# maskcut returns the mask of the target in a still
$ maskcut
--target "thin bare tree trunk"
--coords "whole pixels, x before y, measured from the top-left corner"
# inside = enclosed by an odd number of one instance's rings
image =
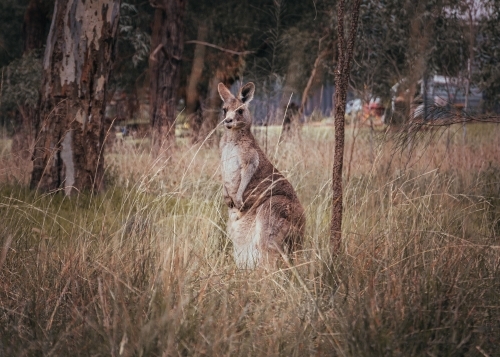
[[[345,114],[346,98],[349,80],[349,77],[358,22],[360,4],[361,0],[355,0],[352,8],[349,37],[346,43],[344,30],[345,8],[345,0],[339,0],[338,7],[338,24],[337,28],[338,36],[338,55],[337,64],[335,72],[335,119],[334,123],[335,131],[334,163],[333,167],[332,184],[333,197],[332,208],[331,231],[331,242],[334,256],[339,252],[342,240],[342,231],[343,197],[342,178],[345,134],[344,130],[345,124]]]
[[[104,118],[106,99],[106,89],[114,58],[114,52],[119,18],[120,0],[56,0],[51,28],[48,36],[43,64],[43,75],[36,142],[33,157],[33,170],[31,180],[31,187],[46,190],[64,189],[66,195],[85,189],[98,190],[103,189],[103,149],[106,130]]]
[[[187,0],[159,0],[151,3],[156,8],[154,16],[153,29],[151,40],[150,71],[150,110],[153,151],[155,156],[175,144],[175,125],[177,98],[177,91],[179,86],[182,55],[184,44],[184,15]]]

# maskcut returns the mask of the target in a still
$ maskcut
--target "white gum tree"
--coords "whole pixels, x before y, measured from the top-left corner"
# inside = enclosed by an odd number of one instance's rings
[[[120,7],[120,0],[56,0],[50,30],[47,41],[43,63],[43,73],[40,106],[36,118],[36,140],[33,157],[32,188],[46,191],[63,189],[66,195],[82,190],[101,190],[103,183],[103,152],[106,133],[109,128],[105,123],[106,90],[115,54],[115,47]]]

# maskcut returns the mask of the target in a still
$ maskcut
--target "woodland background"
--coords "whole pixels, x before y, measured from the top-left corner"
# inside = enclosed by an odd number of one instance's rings
[[[207,112],[216,111],[220,105],[214,89],[219,80],[230,86],[237,81],[253,81],[258,85],[262,105],[281,112],[293,93],[292,102],[304,106],[309,117],[315,109],[327,116],[331,115],[332,104],[313,103],[311,97],[327,87],[331,91],[322,95],[331,101],[336,54],[336,1],[264,1],[247,4],[235,1],[224,2],[197,1],[186,3],[181,26],[183,42],[182,62],[179,83],[173,90],[176,95],[177,113],[184,109],[178,120],[196,134],[204,126],[214,127],[206,123]],[[366,1],[362,3],[349,97],[369,102],[373,98],[380,98],[385,108],[390,108],[391,87],[403,81],[406,89],[415,92],[421,79],[435,74],[458,78],[470,78],[472,86],[479,88],[482,93],[481,111],[497,111],[499,88],[498,49],[500,5],[497,1],[440,0],[420,2],[383,1],[378,3]],[[40,67],[53,12],[54,0],[18,1],[4,0],[1,5],[0,60],[2,75],[1,125],[10,133],[20,124],[18,109],[36,107],[42,72]],[[120,7],[120,22],[117,36],[116,55],[108,88],[108,101],[115,100],[121,104],[107,115],[120,120],[149,121],[150,71],[151,40],[156,4],[143,1],[122,1]],[[257,124],[279,121],[272,111],[255,107]],[[213,46],[199,45],[198,40]],[[468,71],[469,58],[472,64]]]
[[[359,110],[348,110],[345,137],[342,240],[339,250],[333,255],[330,234],[334,132],[332,124],[333,95],[338,55],[337,1],[138,1],[98,0],[93,1],[1,0],[0,9],[0,355],[39,356],[59,355],[168,356],[172,355],[287,356],[322,355],[363,356],[497,356],[500,340],[500,129],[497,116],[500,91],[500,0],[362,1],[347,100],[362,100]],[[304,248],[295,263],[276,272],[245,272],[235,267],[225,225],[227,213],[222,200],[218,149],[220,106],[216,85],[221,81],[234,90],[247,81],[256,82],[256,99],[249,105],[255,117],[253,133],[275,166],[290,180],[306,210],[307,225]],[[474,105],[461,99],[438,106],[427,102],[421,86],[437,75],[455,79],[463,99],[468,88],[481,93]],[[85,42],[78,30],[105,13],[94,41],[76,61],[74,82],[62,81],[64,44]],[[56,20],[53,35],[49,35],[53,16]],[[101,12],[82,6],[98,6]]]

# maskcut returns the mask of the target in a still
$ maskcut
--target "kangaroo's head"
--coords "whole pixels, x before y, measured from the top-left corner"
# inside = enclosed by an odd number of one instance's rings
[[[223,106],[224,124],[227,129],[232,129],[236,130],[251,126],[252,119],[247,105],[253,98],[255,87],[254,83],[250,82],[241,88],[237,97],[233,96],[227,87],[223,83],[219,83],[218,88],[219,94],[223,101]]]

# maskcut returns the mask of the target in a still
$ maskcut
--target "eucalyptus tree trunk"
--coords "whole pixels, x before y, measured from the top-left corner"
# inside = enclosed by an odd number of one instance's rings
[[[184,44],[184,15],[187,0],[158,0],[150,2],[155,9],[151,41],[150,70],[150,115],[152,135],[153,152],[155,156],[175,144],[175,127],[177,95],[180,79],[181,63]]]
[[[47,41],[43,63],[43,74],[40,105],[38,115],[37,135],[33,157],[33,169],[30,187],[45,190],[63,189],[66,195],[83,190],[99,190],[103,188],[103,156],[105,136],[108,129],[105,125],[106,90],[114,58],[114,52],[119,18],[120,0],[56,0],[51,26]]]
[[[337,65],[335,71],[335,114],[334,123],[335,135],[334,158],[332,181],[333,200],[332,205],[331,234],[331,242],[334,255],[339,252],[342,239],[343,196],[342,179],[345,135],[344,131],[345,123],[345,112],[346,100],[356,32],[357,30],[360,4],[361,0],[355,0],[351,12],[349,37],[346,39],[344,28],[345,14],[345,0],[339,0],[338,7],[338,22],[337,26],[338,44],[338,52]]]

